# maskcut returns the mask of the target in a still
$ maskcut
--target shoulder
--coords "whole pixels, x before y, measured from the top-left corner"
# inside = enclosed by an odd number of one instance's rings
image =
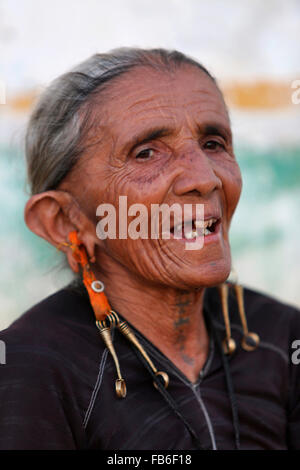
[[[255,291],[251,289],[245,288],[244,291],[244,301],[246,314],[249,325],[250,326],[257,329],[265,339],[275,342],[277,344],[284,344],[289,345],[293,338],[298,337],[300,340],[300,311],[299,309],[260,292]]]
[[[49,339],[52,337],[59,338],[62,331],[71,330],[78,330],[82,328],[89,328],[93,323],[93,312],[88,302],[85,297],[70,288],[66,287],[41,301],[24,313],[6,329],[0,332],[0,336],[4,338],[11,338],[13,342],[15,337],[21,337],[24,339],[29,336],[31,344],[38,344],[45,340],[45,334]]]
[[[92,313],[88,304],[84,298],[68,289],[63,289],[31,308],[8,328],[0,333],[0,339],[5,347],[5,360],[0,366],[0,405],[0,442],[0,449],[66,449],[83,448],[85,444],[85,436],[82,424],[98,371],[98,362],[100,342],[94,327]]]
[[[89,370],[96,372],[98,355],[101,348],[101,343],[94,324],[93,312],[86,298],[69,288],[65,288],[50,296],[39,303],[26,312],[8,328],[0,332],[0,339],[5,347],[5,365],[1,371],[2,377],[12,369],[15,377],[25,375],[33,378],[38,372],[41,379],[44,375],[48,380],[51,375],[50,371],[59,372],[61,376],[75,375],[81,370],[86,368],[89,362]]]

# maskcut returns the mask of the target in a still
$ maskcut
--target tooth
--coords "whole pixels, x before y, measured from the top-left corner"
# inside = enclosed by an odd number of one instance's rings
[[[182,224],[179,224],[175,226],[174,229],[174,235],[181,236],[182,232]]]
[[[196,218],[195,223],[195,227],[198,228],[203,228],[205,226],[205,222],[202,220],[197,220]]]
[[[206,236],[210,234],[211,232],[206,228],[204,231],[204,236]]]
[[[185,233],[185,237],[186,239],[190,239],[194,238],[194,232],[192,231],[188,231],[190,232]]]

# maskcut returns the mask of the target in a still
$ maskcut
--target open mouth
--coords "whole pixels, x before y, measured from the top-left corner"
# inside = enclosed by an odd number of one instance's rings
[[[187,221],[183,224],[181,223],[171,228],[170,231],[171,234],[174,238],[181,239],[191,240],[202,236],[207,237],[215,233],[217,233],[218,229],[221,219],[219,218],[210,218],[206,220],[197,220]]]

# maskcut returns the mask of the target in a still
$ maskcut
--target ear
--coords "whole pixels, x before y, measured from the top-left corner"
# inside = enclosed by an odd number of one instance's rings
[[[62,245],[68,241],[68,235],[70,231],[77,230],[79,239],[83,242],[92,261],[95,259],[95,247],[97,243],[96,232],[95,228],[92,222],[83,212],[80,208],[76,200],[68,192],[59,190],[45,192],[32,196],[26,204],[24,216],[28,228],[37,235],[43,238],[56,247],[61,246],[62,251],[66,253],[70,267],[73,271],[78,272],[78,266],[72,254],[71,250]]]

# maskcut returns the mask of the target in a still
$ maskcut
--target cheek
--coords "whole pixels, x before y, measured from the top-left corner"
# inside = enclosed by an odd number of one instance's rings
[[[130,260],[135,258],[138,253],[135,249],[142,250],[138,240],[131,239],[131,233],[137,233],[146,227],[150,228],[151,210],[151,204],[160,202],[159,196],[155,190],[155,184],[147,184],[142,188],[134,181],[128,172],[121,171],[111,176],[110,182],[103,190],[100,198],[98,198],[97,207],[102,203],[109,204],[115,209],[115,218],[116,240],[107,238],[103,243],[107,250],[119,258]],[[97,225],[102,218],[107,218],[107,213],[102,217],[97,217]],[[136,204],[142,204],[141,209]],[[141,220],[142,226],[137,223]]]
[[[230,170],[226,172],[226,176],[223,179],[223,184],[225,197],[226,201],[228,218],[228,222],[229,222],[235,210],[239,200],[241,193],[242,186],[242,182],[241,173],[238,165],[235,161],[235,164],[231,166]]]
[[[151,209],[151,204],[161,204],[168,192],[172,179],[172,175],[167,174],[161,170],[154,171],[146,165],[141,164],[141,169],[138,171],[123,171],[111,178],[109,186],[106,189],[104,195],[107,201],[111,202],[118,206],[118,201],[120,196],[126,196],[128,208],[134,204],[143,204],[150,213]]]
[[[130,228],[130,224],[140,216],[140,212],[129,217],[128,212],[129,208],[134,204],[141,204],[145,207],[146,211],[142,216],[147,218],[148,236],[151,229],[151,204],[159,204],[163,201],[166,185],[165,178],[161,175],[146,181],[141,185],[141,181],[132,173],[121,171],[116,174],[112,175],[109,183],[102,193],[102,200],[113,205],[116,210],[116,231],[117,239],[113,240],[108,238],[100,243],[110,256],[134,270],[146,277],[151,275],[150,271],[154,264],[159,264],[156,259],[156,253],[160,252],[159,241],[148,239],[139,240],[132,239],[128,232]],[[122,239],[118,238],[119,233],[120,221],[124,231],[124,225],[128,226],[127,227],[126,233],[127,239]],[[123,201],[121,211],[119,204],[119,196],[126,196],[126,209]],[[137,227],[136,229],[137,233],[141,229]],[[97,223],[102,219],[99,216]]]

